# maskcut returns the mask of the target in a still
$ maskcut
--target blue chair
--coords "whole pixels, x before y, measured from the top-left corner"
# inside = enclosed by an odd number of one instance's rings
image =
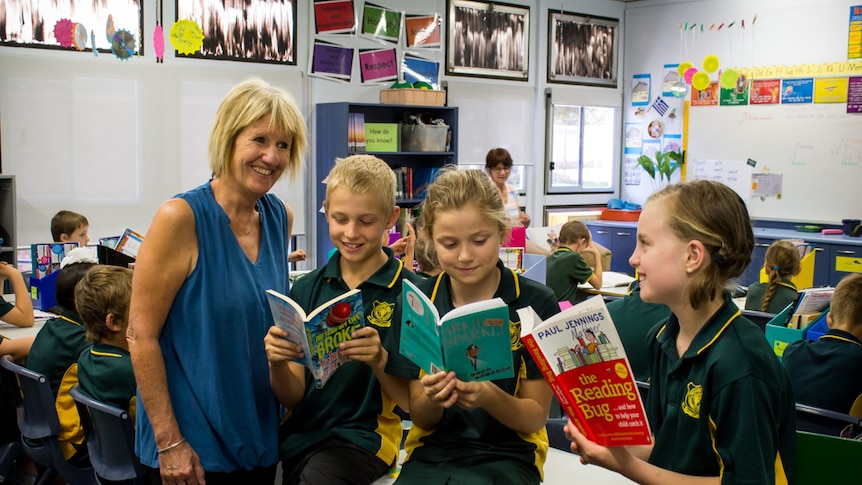
[[[124,410],[94,399],[81,392],[76,386],[70,390],[70,395],[75,400],[84,430],[90,458],[97,480],[101,483],[105,480],[131,485],[144,483],[145,471],[134,451],[134,424],[128,412]]]
[[[18,424],[22,437],[22,446],[27,455],[36,463],[47,469],[40,471],[36,485],[52,483],[57,474],[72,485],[98,485],[92,467],[76,467],[64,458],[58,439],[60,426],[55,406],[55,400],[49,384],[45,376],[15,363],[9,355],[5,355],[0,358],[0,367],[16,375],[19,388],[15,395],[16,406],[18,414]]]

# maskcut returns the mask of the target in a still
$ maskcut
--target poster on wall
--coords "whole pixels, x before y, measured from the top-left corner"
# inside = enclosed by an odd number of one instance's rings
[[[529,41],[530,7],[484,1],[448,0],[446,58],[446,75],[470,76],[527,81],[529,77]]]
[[[410,49],[419,48],[437,48],[441,47],[441,22],[440,15],[436,13],[432,15],[406,15],[405,19],[406,47]]]
[[[643,135],[643,124],[639,122],[627,122],[625,125],[624,152],[626,154],[640,154],[642,149]]]
[[[650,96],[650,90],[651,74],[634,74],[632,78],[632,106],[646,106],[649,104]]]
[[[781,104],[794,104],[811,103],[813,99],[814,78],[805,78],[803,79],[782,79]]]
[[[862,59],[862,5],[850,6],[850,13],[848,39],[848,59]]]
[[[314,42],[310,65],[309,74],[314,76],[350,82],[352,76],[353,48],[323,41],[318,40]]]
[[[396,80],[398,76],[398,65],[396,61],[396,50],[393,48],[389,49],[363,49],[359,51],[359,57],[361,80],[362,83],[382,82]]]
[[[296,0],[253,0],[249,1],[231,0],[177,0],[177,20],[191,20],[202,28],[204,37],[203,44],[199,52],[188,54],[177,52],[177,57],[185,57],[296,65]]]
[[[143,0],[113,0],[109,3],[104,1],[86,0],[75,2],[58,2],[54,0],[0,0],[0,45],[57,49],[99,50],[110,53],[115,33],[126,32],[130,38],[136,39],[134,53],[143,54],[141,35],[143,28]]]
[[[848,85],[848,78],[816,78],[814,85],[814,103],[846,103],[847,99]]]
[[[318,34],[351,34],[355,32],[356,24],[354,5],[352,0],[315,0],[314,5],[314,10],[315,32]]]
[[[617,87],[617,64],[619,21],[615,19],[567,12],[549,10],[548,77],[549,82],[593,85],[611,87]]]
[[[624,160],[624,184],[627,186],[639,186],[641,182],[641,174],[643,173],[643,169],[638,162],[638,156],[632,155],[625,155]]]
[[[679,63],[675,64],[666,64],[663,66],[662,87],[662,96],[670,97],[675,95],[672,88],[674,84],[682,80],[678,72]]]
[[[781,89],[781,81],[777,79],[767,79],[759,80],[753,80],[751,84],[749,103],[753,105],[764,104],[778,104],[780,99]]]
[[[848,86],[847,113],[862,113],[862,77],[850,77],[848,81]]]
[[[691,106],[718,106],[719,102],[719,82],[711,82],[707,88],[700,90],[694,87],[691,88]]]
[[[401,25],[401,12],[367,3],[363,7],[361,32],[363,36],[369,37],[391,43],[396,43],[400,37]]]
[[[413,56],[405,55],[401,64],[402,78],[407,82],[413,83],[422,82],[430,84],[434,90],[439,89],[439,63],[434,61]]]

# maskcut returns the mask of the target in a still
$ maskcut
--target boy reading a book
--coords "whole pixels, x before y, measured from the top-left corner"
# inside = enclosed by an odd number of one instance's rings
[[[410,416],[413,423],[405,445],[408,455],[397,482],[411,485],[456,483],[521,485],[541,483],[548,442],[545,426],[553,393],[520,338],[520,319],[516,310],[531,305],[543,319],[559,313],[559,306],[551,290],[504,267],[499,258],[499,248],[511,226],[500,192],[486,174],[477,170],[458,170],[448,166],[430,186],[423,207],[424,226],[420,238],[426,238],[433,243],[443,273],[422,281],[418,286],[430,298],[441,315],[463,305],[499,297],[509,306],[510,354],[515,376],[509,378],[468,382],[452,371],[427,374],[403,356],[390,356],[392,372],[410,379]],[[480,359],[493,349],[482,347],[476,355]]]
[[[277,398],[291,412],[280,428],[280,454],[282,461],[284,484],[303,483],[372,483],[397,462],[402,432],[400,417],[393,411],[396,404],[407,410],[407,381],[384,372],[388,359],[397,352],[397,336],[393,328],[401,324],[400,299],[403,277],[418,282],[418,277],[394,258],[392,250],[380,244],[384,235],[397,221],[399,210],[395,203],[395,175],[386,163],[371,155],[354,155],[338,161],[328,175],[324,206],[330,237],[337,250],[326,264],[296,281],[289,294],[307,312],[351,289],[361,288],[365,318],[364,327],[354,332],[340,347],[348,359],[321,389],[314,386],[306,368],[293,360],[302,356],[300,347],[286,340],[286,333],[276,326],[271,327],[265,339],[265,346],[270,366],[270,381]]]
[[[570,221],[561,226],[559,238],[559,247],[547,257],[547,285],[553,290],[558,301],[576,302],[577,289],[579,284],[588,282],[595,288],[602,288],[602,274],[601,253],[592,240],[589,230],[582,221]],[[595,268],[591,268],[586,262],[583,256],[586,252],[592,254],[595,264]]]
[[[784,350],[783,363],[790,376],[797,402],[862,418],[862,272],[845,276],[836,287],[832,297],[830,310],[826,317],[829,330],[816,341],[802,340],[791,343]]]
[[[94,399],[128,411],[134,420],[136,405],[136,382],[125,336],[127,325],[132,283],[132,270],[116,266],[98,265],[89,271],[76,287],[75,294],[76,306],[85,326],[87,340],[94,343],[82,352],[78,360],[78,373],[79,389]]]
[[[88,231],[89,225],[87,218],[83,215],[72,211],[65,210],[61,210],[54,215],[51,220],[51,230],[53,242],[77,242],[80,247],[86,247],[89,241]]]
[[[655,437],[653,446],[606,448],[587,439],[571,421],[565,427],[567,435],[574,441],[570,449],[581,456],[581,462],[601,465],[639,483],[788,483],[795,462],[795,405],[789,378],[762,334],[762,330],[743,316],[724,289],[728,279],[740,275],[750,262],[754,239],[745,203],[732,189],[716,181],[701,180],[668,186],[650,196],[639,219],[636,248],[629,261],[637,270],[643,301],[667,304],[672,314],[648,333],[651,381],[646,410]]]

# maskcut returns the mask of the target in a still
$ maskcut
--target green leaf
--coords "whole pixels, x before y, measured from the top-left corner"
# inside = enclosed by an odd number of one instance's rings
[[[653,161],[649,157],[645,155],[641,155],[637,160],[639,164],[651,177],[651,178],[655,179],[655,165]]]

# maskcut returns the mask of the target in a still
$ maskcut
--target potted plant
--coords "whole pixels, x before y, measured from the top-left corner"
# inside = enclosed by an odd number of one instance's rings
[[[682,164],[682,153],[675,151],[664,152],[658,151],[655,154],[655,161],[646,155],[641,155],[637,160],[640,166],[650,175],[653,180],[654,188],[658,188],[666,182],[670,182],[671,176]]]

